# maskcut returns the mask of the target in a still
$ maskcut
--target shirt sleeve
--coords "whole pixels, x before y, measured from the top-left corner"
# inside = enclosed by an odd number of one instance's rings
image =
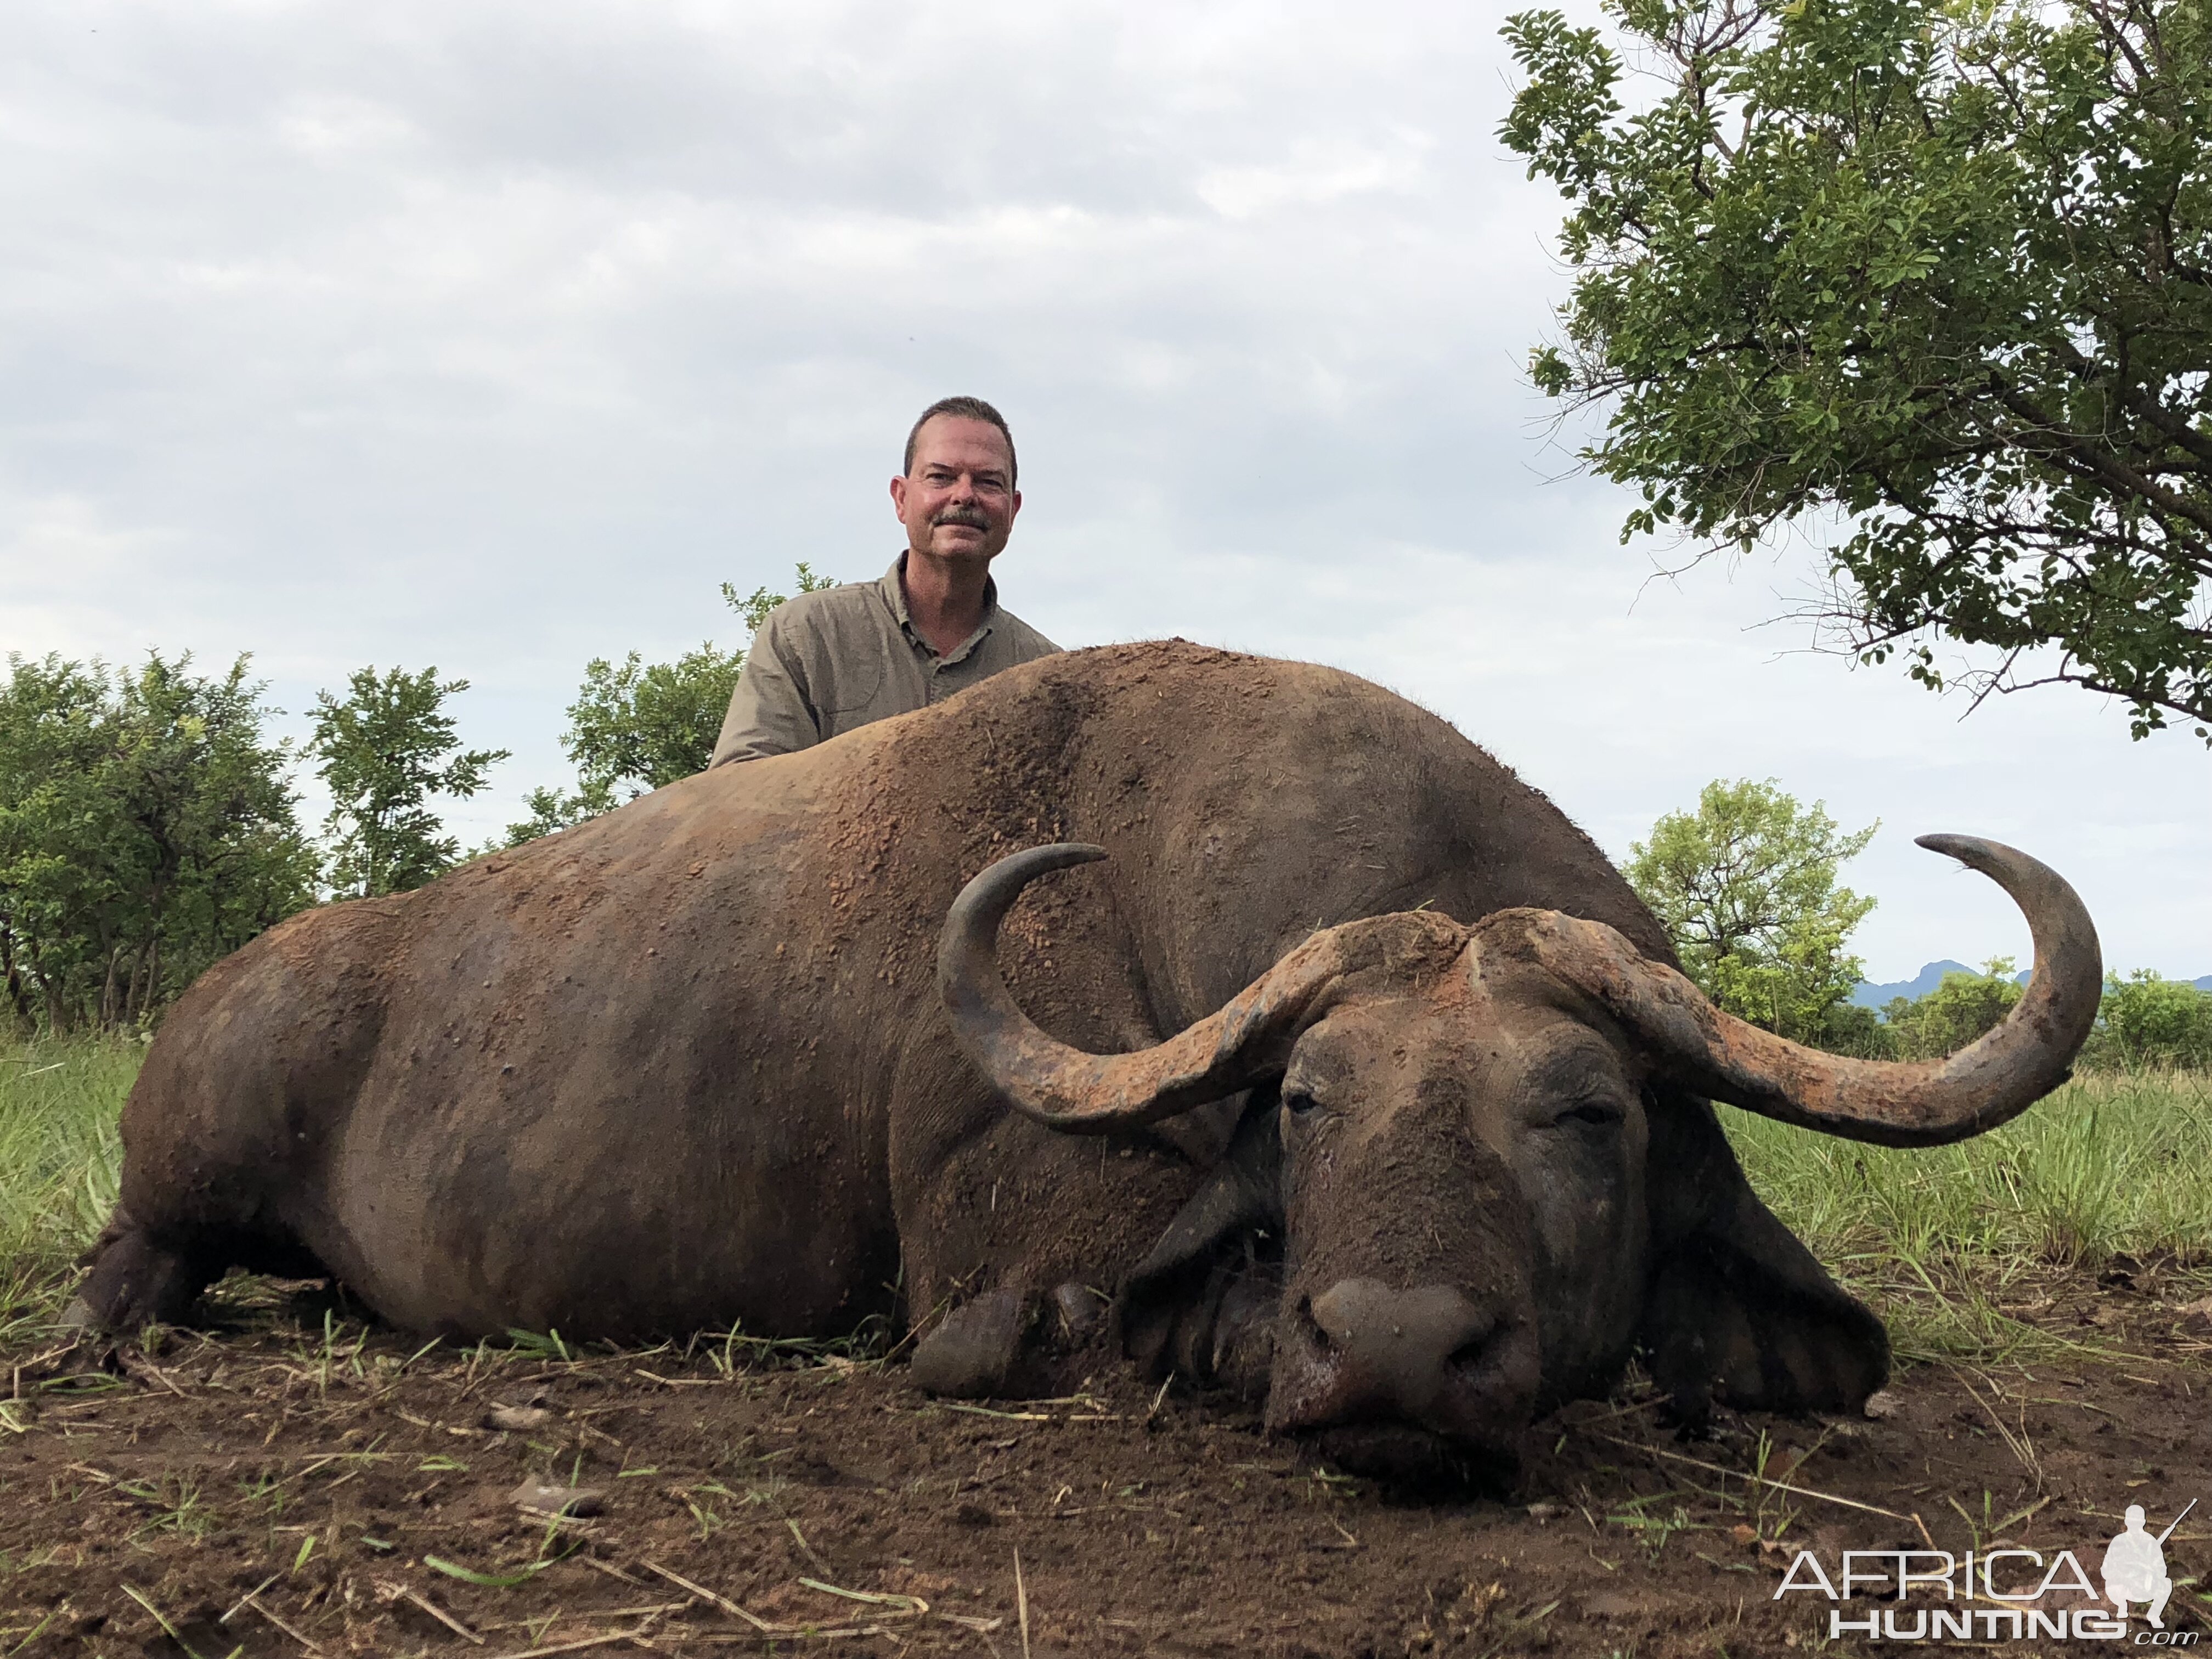
[[[749,648],[722,725],[709,768],[813,747],[822,740],[818,717],[806,692],[805,670],[788,633],[782,608],[765,620]]]
[[[1063,648],[1036,629],[1024,623],[1020,624],[1020,639],[1017,647],[1016,658],[1017,663],[1027,663],[1049,655],[1060,653]]]

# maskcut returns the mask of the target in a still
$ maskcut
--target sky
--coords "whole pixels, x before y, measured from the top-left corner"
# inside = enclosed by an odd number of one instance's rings
[[[530,787],[570,781],[557,739],[587,659],[744,642],[719,586],[787,587],[795,560],[845,580],[878,575],[901,545],[885,489],[914,413],[951,392],[990,398],[1014,425],[1026,504],[998,574],[1007,605],[1066,646],[1171,635],[1349,667],[1436,709],[1547,793],[1616,857],[1712,778],[1765,778],[1877,836],[1845,878],[1881,902],[1855,940],[1873,980],[1905,979],[1927,960],[2028,955],[2025,926],[1996,888],[1911,844],[1931,830],[1991,835],[2045,858],[2083,893],[2115,967],[2212,974],[2212,752],[2183,733],[2131,744],[2121,708],[2066,688],[1967,705],[1823,653],[1787,615],[1814,587],[1818,560],[1803,543],[1662,576],[1695,550],[1618,538],[1625,494],[1575,471],[1579,432],[1528,385],[1525,364],[1570,282],[1551,245],[1561,207],[1495,137],[1513,81],[1492,8],[1407,3],[674,3],[13,0],[0,39],[0,651],[128,659],[154,647],[217,665],[248,651],[295,733],[314,694],[362,665],[430,666],[471,683],[454,704],[468,743],[514,752],[448,821],[472,844],[515,817]]]

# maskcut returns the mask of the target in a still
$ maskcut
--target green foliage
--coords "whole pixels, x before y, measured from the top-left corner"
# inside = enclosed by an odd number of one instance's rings
[[[509,750],[459,750],[455,720],[443,708],[447,698],[468,689],[466,679],[439,680],[434,667],[414,672],[394,667],[380,678],[372,665],[352,673],[345,697],[319,692],[307,753],[321,761],[318,769],[334,799],[325,828],[333,844],[329,884],[341,896],[382,895],[419,887],[452,866],[459,854],[457,840],[440,835],[441,822],[427,803],[434,793],[467,799],[483,788],[489,767],[508,756]]]
[[[630,652],[618,668],[602,658],[588,663],[578,698],[571,706],[564,748],[579,768],[579,794],[595,812],[611,809],[618,789],[627,790],[627,799],[704,769],[709,760],[744,654],[742,651],[722,653],[708,641],[670,663],[642,664],[639,652]]]
[[[1522,12],[1504,29],[1526,79],[1500,136],[1570,202],[1559,246],[1577,270],[1561,341],[1533,354],[1534,378],[1549,395],[1613,408],[1588,465],[1642,494],[1623,535],[1673,526],[1711,544],[1745,545],[1802,516],[1848,520],[1849,538],[1831,550],[1825,637],[1871,662],[1900,653],[1914,679],[1942,686],[1929,641],[1939,635],[1982,649],[1964,680],[1983,691],[2069,682],[2124,699],[2137,738],[2178,715],[2212,742],[2212,6],[2186,0],[1606,0],[1620,30],[1658,72],[1656,98],[1633,114],[1623,108],[1621,60],[1596,28],[1571,28],[1556,10]]]
[[[192,674],[188,654],[172,660],[153,653],[138,669],[11,655],[0,702],[0,1019],[57,1032],[142,1024],[205,967],[276,921],[313,902],[316,858],[295,822],[288,745],[264,740],[263,686],[248,681],[244,656],[219,678]]]
[[[2134,971],[2124,979],[2117,974],[2107,976],[2098,1028],[2083,1051],[2084,1062],[2134,1068],[2165,1066],[2212,1068],[2212,997],[2186,981],[2166,981],[2153,970]]]
[[[1831,1052],[1867,1059],[1889,1059],[1897,1056],[1894,1042],[1876,1011],[1846,1000],[1833,1004],[1824,1014],[1819,1029],[1808,1039],[1814,1045]]]
[[[2079,1065],[2096,1069],[2212,1068],[2212,996],[2184,981],[2166,981],[2153,970],[2138,969],[2124,977],[2116,973],[2107,976],[2096,1024],[2080,1054]],[[1938,1059],[1958,1051],[2002,1021],[2024,994],[2011,958],[1998,957],[1987,963],[1982,974],[1948,973],[1936,990],[1916,1001],[1897,997],[1886,1005],[1874,1046],[1863,1048],[1835,1044],[1849,1052],[1909,1060]]]
[[[749,635],[756,634],[774,610],[787,601],[788,596],[770,592],[765,586],[758,586],[749,595],[740,599],[732,583],[721,583],[720,591],[726,605],[741,618]],[[794,589],[799,595],[838,586],[834,579],[815,575],[810,562],[798,561],[794,568]]]
[[[2023,995],[2023,988],[2014,981],[2017,964],[2008,957],[1989,960],[1982,973],[1946,973],[1936,989],[1917,1001],[1896,997],[1884,1009],[1884,1018],[1899,1058],[1909,1060],[1937,1059],[1959,1051],[2001,1023]]]
[[[1667,815],[1655,823],[1648,843],[1636,843],[1623,872],[1671,935],[1687,975],[1727,1012],[1796,1041],[1849,1040],[1854,1018],[1838,1012],[1863,975],[1861,960],[1845,952],[1844,943],[1876,902],[1836,884],[1839,866],[1863,850],[1879,826],[1843,835],[1819,802],[1805,809],[1773,783],[1747,781],[1708,783],[1693,813]]]
[[[570,827],[596,815],[605,808],[584,798],[580,791],[572,794],[556,787],[537,786],[526,793],[523,800],[530,816],[507,827],[504,837],[487,844],[481,851],[487,853],[516,846]]]
[[[562,747],[579,771],[574,792],[540,787],[525,797],[531,817],[509,827],[506,845],[515,846],[608,811],[636,796],[707,769],[745,653],[743,648],[723,652],[708,641],[671,663],[644,664],[640,652],[629,652],[620,666],[601,658],[588,662],[577,699],[570,706]],[[760,587],[741,599],[732,584],[723,583],[722,597],[753,634],[787,596]],[[795,568],[795,590],[802,594],[836,585],[801,561]]]

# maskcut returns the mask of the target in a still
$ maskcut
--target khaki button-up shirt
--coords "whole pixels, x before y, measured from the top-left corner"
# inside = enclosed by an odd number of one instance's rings
[[[1001,671],[1056,652],[1060,647],[997,604],[995,582],[988,583],[981,624],[957,649],[940,657],[911,625],[902,578],[906,556],[903,553],[882,579],[802,594],[772,611],[753,639],[722,726],[710,767],[805,749],[868,723],[933,705]]]

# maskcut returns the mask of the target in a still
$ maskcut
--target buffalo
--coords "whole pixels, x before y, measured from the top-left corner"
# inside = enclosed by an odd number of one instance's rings
[[[1898,1066],[1802,1048],[1718,1012],[1677,971],[1664,933],[1620,874],[1556,807],[1438,717],[1348,673],[1168,642],[1066,653],[1006,672],[945,702],[803,751],[691,777],[571,830],[475,861],[417,891],[332,905],[287,921],[205,974],[165,1021],[125,1112],[121,1196],[83,1285],[84,1316],[112,1328],[191,1319],[200,1291],[228,1268],[333,1278],[396,1326],[465,1338],[521,1328],[616,1340],[736,1325],[767,1336],[836,1336],[873,1318],[914,1331],[913,1381],[971,1396],[1053,1386],[1115,1350],[1145,1372],[1235,1390],[1330,1456],[1386,1471],[1505,1466],[1534,1414],[1610,1389],[1636,1353],[1679,1408],[1851,1409],[1886,1378],[1886,1334],[1753,1195],[1708,1103],[1716,1099],[1824,1133],[1900,1146],[1947,1143],[2003,1123],[2060,1082],[2095,1016],[2102,969],[2091,923],[2068,884],[2022,853],[1965,836],[1924,840],[1993,878],[2027,914],[2037,951],[2032,984],[2005,1024],[1945,1062]]]

